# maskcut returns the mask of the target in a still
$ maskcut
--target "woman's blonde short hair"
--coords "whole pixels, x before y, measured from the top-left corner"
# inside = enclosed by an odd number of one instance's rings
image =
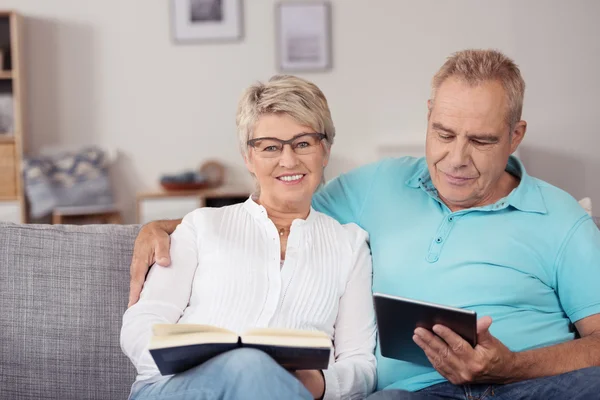
[[[335,129],[327,101],[321,90],[314,84],[306,80],[291,75],[275,75],[266,83],[258,82],[245,90],[238,104],[236,119],[239,143],[243,154],[248,154],[247,141],[252,139],[254,127],[260,116],[266,114],[286,114],[302,125],[309,126],[317,132],[325,135],[324,143],[328,148],[334,143]]]
[[[517,122],[521,120],[525,88],[525,84],[518,67],[513,60],[497,50],[475,50],[471,49],[458,52],[450,56],[433,78],[431,98],[433,103],[438,89],[445,80],[451,77],[456,77],[473,86],[489,81],[497,80],[501,83],[506,93],[508,104],[506,120],[511,132]]]

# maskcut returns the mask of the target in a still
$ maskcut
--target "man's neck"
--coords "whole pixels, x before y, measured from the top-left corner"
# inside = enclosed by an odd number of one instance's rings
[[[454,204],[444,199],[440,195],[440,199],[452,212],[456,212],[472,208],[483,207],[494,204],[501,199],[507,196],[521,183],[519,178],[506,171],[504,173],[498,181],[497,188],[490,196],[481,199],[475,203],[471,204]]]

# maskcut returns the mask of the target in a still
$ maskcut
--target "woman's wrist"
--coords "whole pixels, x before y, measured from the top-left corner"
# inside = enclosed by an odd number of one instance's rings
[[[316,400],[323,399],[325,392],[326,388],[324,375],[321,370],[299,370],[294,372],[294,374],[298,380],[302,383]]]
[[[324,373],[322,370],[318,370],[322,380],[322,392],[321,396],[316,399],[318,400],[323,400],[326,390],[326,383]]]

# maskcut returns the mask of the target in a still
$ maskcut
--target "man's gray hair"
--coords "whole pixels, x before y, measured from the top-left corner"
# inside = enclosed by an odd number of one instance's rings
[[[508,126],[512,132],[517,122],[521,120],[525,88],[525,84],[518,67],[513,60],[497,50],[475,50],[471,49],[458,52],[451,55],[433,78],[432,85],[431,100],[434,104],[436,92],[445,80],[451,77],[456,77],[473,86],[489,81],[497,81],[501,83],[506,93],[508,105],[506,120]]]

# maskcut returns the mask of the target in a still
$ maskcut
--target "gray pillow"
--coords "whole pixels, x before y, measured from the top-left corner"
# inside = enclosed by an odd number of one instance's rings
[[[39,218],[49,215],[56,207],[113,205],[114,201],[108,174],[108,163],[106,154],[101,149],[90,147],[74,153],[67,153],[52,157],[29,157],[24,160],[23,170],[26,195],[30,204],[30,217]]]

